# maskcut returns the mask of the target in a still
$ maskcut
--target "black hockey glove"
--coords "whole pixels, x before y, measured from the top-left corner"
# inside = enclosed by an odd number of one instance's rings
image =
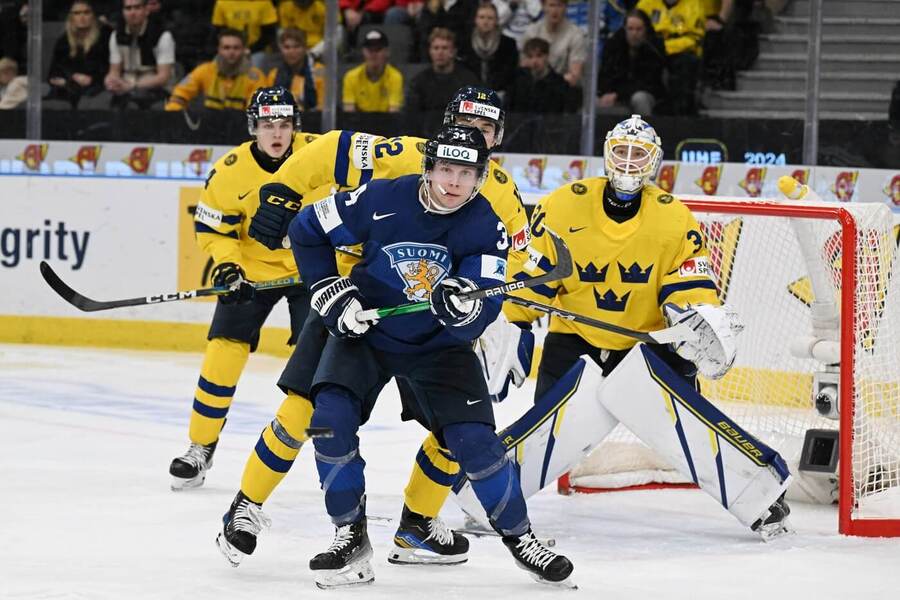
[[[253,215],[249,229],[249,236],[271,250],[275,250],[290,247],[287,235],[290,223],[301,207],[302,196],[298,194],[283,184],[265,184],[260,189],[260,204],[257,212]]]
[[[348,277],[329,277],[314,284],[311,289],[311,307],[321,316],[326,328],[333,336],[355,338],[360,337],[372,326],[372,322],[361,322],[356,320],[356,314],[363,310],[362,297],[358,289]]]
[[[461,293],[478,289],[474,282],[466,278],[458,277],[450,277],[441,281],[434,289],[430,297],[431,311],[438,320],[446,326],[465,326],[474,321],[479,315],[482,309],[483,299],[463,301],[456,296]]]
[[[213,269],[211,275],[213,285],[217,287],[225,287],[230,288],[230,292],[219,295],[220,301],[224,304],[243,303],[251,301],[255,295],[255,289],[251,282],[245,279],[245,273],[238,263],[228,262],[217,264]]]

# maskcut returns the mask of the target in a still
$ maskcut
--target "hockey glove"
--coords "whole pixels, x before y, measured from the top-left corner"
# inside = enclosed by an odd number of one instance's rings
[[[274,250],[291,247],[287,235],[290,223],[301,207],[302,196],[298,194],[283,184],[265,184],[260,189],[260,205],[252,218],[248,233],[250,237],[256,240],[270,250]]]
[[[663,306],[666,318],[670,325],[685,323],[697,332],[698,338],[693,341],[676,342],[672,345],[676,353],[683,358],[694,363],[701,374],[709,379],[718,379],[724,376],[731,367],[736,357],[736,337],[743,329],[743,325],[737,313],[730,305],[716,306],[705,304],[689,305],[683,308],[669,302]]]
[[[458,327],[470,324],[480,315],[483,303],[482,299],[463,301],[456,296],[461,293],[471,291],[477,288],[474,282],[466,278],[458,277],[448,277],[441,281],[433,290],[430,297],[431,311],[436,318],[445,326],[454,326]]]
[[[519,388],[524,382],[531,370],[534,347],[534,335],[530,329],[530,323],[510,323],[501,312],[497,319],[485,329],[482,335],[475,343],[475,350],[481,364],[489,392],[494,402],[499,402],[505,399],[508,393],[510,383]]]
[[[328,331],[334,336],[354,338],[361,337],[374,323],[373,321],[361,322],[356,319],[356,314],[363,310],[362,297],[358,289],[348,277],[329,277],[318,282],[311,287],[311,307],[321,316]]]
[[[255,296],[255,289],[251,282],[245,279],[245,273],[238,263],[228,262],[218,264],[214,267],[211,273],[212,282],[215,287],[227,287],[230,291],[226,293],[219,295],[219,300],[224,304],[244,303],[252,300]]]

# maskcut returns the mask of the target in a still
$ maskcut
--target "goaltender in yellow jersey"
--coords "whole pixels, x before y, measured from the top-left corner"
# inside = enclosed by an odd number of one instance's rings
[[[208,336],[209,341],[194,396],[189,429],[190,448],[184,455],[173,459],[170,468],[173,490],[193,488],[203,484],[239,378],[250,354],[257,347],[261,328],[275,304],[283,298],[287,299],[291,317],[292,334],[289,343],[294,343],[308,312],[309,302],[307,290],[301,286],[256,291],[249,282],[297,276],[297,269],[289,249],[269,250],[248,236],[250,219],[259,205],[259,189],[288,157],[313,140],[315,136],[301,134],[299,109],[291,93],[283,86],[259,89],[254,95],[248,110],[248,128],[255,139],[238,146],[217,161],[208,176],[195,213],[195,229],[199,246],[213,258],[214,266],[211,275],[213,285],[230,288],[230,292],[219,296]]]

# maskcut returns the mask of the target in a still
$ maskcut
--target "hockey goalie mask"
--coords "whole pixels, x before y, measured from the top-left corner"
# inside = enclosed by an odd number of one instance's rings
[[[420,201],[427,212],[438,214],[449,214],[458,210],[476,196],[484,183],[488,169],[488,163],[490,152],[480,131],[473,127],[454,125],[445,125],[435,136],[426,142],[423,163],[423,185],[420,191]]]
[[[637,195],[645,184],[657,173],[662,157],[661,141],[654,129],[637,115],[633,115],[628,119],[619,123],[607,134],[604,146],[604,158],[606,175],[620,199],[630,199]]]

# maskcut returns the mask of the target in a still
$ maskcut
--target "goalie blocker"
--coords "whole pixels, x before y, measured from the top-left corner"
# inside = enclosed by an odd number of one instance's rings
[[[606,379],[594,360],[584,356],[521,418],[498,434],[508,450],[508,456],[518,464],[523,492],[526,498],[553,482],[583,459],[621,422],[676,469],[691,479],[746,526],[755,528],[759,520],[764,520],[790,484],[791,476],[782,456],[748,433],[708,401],[658,356],[651,345],[636,345]],[[467,481],[462,480],[454,488],[455,496],[462,509],[483,522],[483,515]]]

